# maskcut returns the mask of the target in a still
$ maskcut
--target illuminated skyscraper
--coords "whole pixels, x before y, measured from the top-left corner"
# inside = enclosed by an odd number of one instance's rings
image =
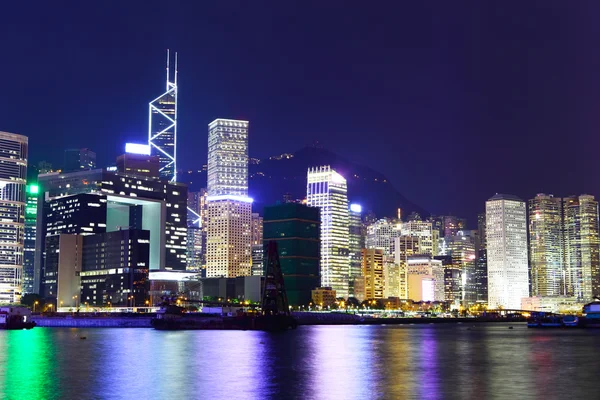
[[[365,299],[380,299],[384,298],[384,293],[385,289],[384,285],[385,281],[384,276],[384,252],[380,249],[362,249],[362,274],[365,280]]]
[[[475,270],[475,289],[478,303],[487,303],[488,297],[487,268],[487,258],[486,235],[486,217],[485,213],[478,214],[478,240],[476,243],[476,248],[477,256]]]
[[[496,308],[501,306],[507,309],[521,309],[521,299],[529,296],[528,252],[527,237],[526,204],[515,196],[498,194],[486,201],[486,229],[488,276],[488,302],[489,308]]]
[[[21,294],[21,283],[23,264],[24,230],[25,214],[25,194],[28,146],[28,138],[24,136],[0,131],[0,158],[2,165],[0,172],[0,204],[2,208],[2,218],[0,222],[0,303],[19,303]]]
[[[362,275],[362,268],[361,264],[362,254],[362,250],[365,246],[365,232],[364,225],[362,222],[362,207],[357,204],[351,204],[349,211],[349,247],[350,257],[349,286],[349,296],[354,296],[354,280]]]
[[[166,78],[166,91],[158,97],[149,103],[149,128],[148,143],[151,148],[151,155],[159,157],[159,170],[161,178],[171,181],[176,181],[176,154],[177,132],[177,53],[175,53],[174,62],[174,71],[173,78],[171,81],[170,64],[170,54],[167,49]]]
[[[221,119],[217,119],[209,124],[208,147],[208,194],[207,198],[208,210],[207,251],[206,261],[207,277],[234,277],[251,275],[251,209],[252,199],[248,197],[248,121]]]
[[[566,273],[566,284],[567,294],[587,302],[600,294],[600,272],[598,202],[590,195],[582,195],[563,198],[564,220],[564,245]]]
[[[187,248],[187,271],[201,271],[205,264],[207,220],[207,210],[206,201],[207,193],[206,189],[202,189],[198,192],[188,192],[187,209],[187,225],[188,229]]]
[[[563,241],[563,227],[561,199],[545,194],[539,194],[528,202],[529,216],[530,271],[531,281],[531,296],[558,296],[564,294]]]
[[[39,187],[37,184],[27,185],[26,194],[25,221],[24,256],[23,267],[22,290],[22,294],[34,293],[34,276],[35,254],[36,228],[37,210]]]
[[[252,275],[262,276],[264,275],[263,270],[264,253],[263,244],[263,218],[257,213],[252,213],[251,233],[252,255]]]
[[[345,178],[328,166],[309,168],[307,178],[307,205],[320,208],[321,214],[321,287],[332,287],[336,292],[338,297],[348,298],[349,289],[349,272],[350,268],[349,249],[349,215],[347,195],[347,184]]]

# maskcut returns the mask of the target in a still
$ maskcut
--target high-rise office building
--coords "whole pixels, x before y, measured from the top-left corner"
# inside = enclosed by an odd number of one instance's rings
[[[47,227],[44,203],[64,197],[84,193],[107,195],[109,206],[114,203],[113,211],[107,224],[115,229],[129,226],[133,229],[151,230],[151,269],[182,271],[186,270],[187,237],[186,214],[187,186],[183,184],[152,178],[105,171],[97,169],[70,173],[51,173],[39,175],[38,180],[39,187],[34,276],[34,291],[39,294],[44,273],[44,251],[46,243]]]
[[[395,227],[398,225],[388,218],[382,218],[370,224],[366,227],[366,234],[365,247],[369,249],[383,249],[385,255],[390,255],[393,253],[394,243],[394,238],[400,235],[400,231]]]
[[[447,255],[451,264],[445,265],[446,277],[451,277],[451,281],[459,276],[459,281],[452,281],[457,284],[458,295],[455,293],[449,300],[453,300],[465,306],[473,304],[477,302],[476,261],[476,253],[475,249],[476,235],[477,231],[461,230],[456,232],[453,236],[447,236],[448,242]]]
[[[427,221],[423,221],[416,219],[400,224],[400,235],[411,236],[417,237],[419,240],[419,248],[420,254],[434,256],[438,254],[439,238],[439,232],[433,228],[433,224]]]
[[[21,284],[23,264],[24,231],[25,213],[25,191],[27,172],[28,138],[24,136],[0,131],[0,158],[2,162],[2,168],[0,172],[0,183],[2,187],[0,191],[0,204],[2,208],[2,217],[0,224],[0,303],[19,303],[21,294]]]
[[[567,295],[573,296],[583,301],[588,301],[600,294],[600,263],[598,207],[598,202],[590,195],[582,195],[578,196],[571,196],[563,199],[564,225],[564,256],[566,271],[566,289]]]
[[[166,91],[149,103],[149,123],[148,144],[151,148],[150,154],[159,158],[159,171],[161,178],[170,181],[176,181],[177,164],[176,161],[177,125],[177,96],[178,92],[177,81],[177,53],[175,53],[174,61],[173,76],[171,76],[170,55],[169,50],[167,50],[166,77]]]
[[[414,301],[444,301],[445,296],[444,287],[444,269],[441,261],[432,258],[428,256],[413,256],[408,258],[407,263],[407,284],[408,298]]]
[[[187,249],[187,271],[202,272],[205,276],[205,267],[207,219],[207,206],[206,201],[207,193],[206,189],[202,189],[198,192],[188,192],[187,211],[187,224],[188,228]]]
[[[362,249],[362,272],[365,282],[365,299],[383,299],[384,297],[385,286],[384,269],[384,251],[380,249]]]
[[[23,273],[22,278],[22,294],[34,293],[34,276],[35,254],[36,228],[37,210],[39,186],[33,183],[26,186],[26,195],[24,241]]]
[[[329,166],[309,168],[307,178],[307,205],[319,208],[321,213],[321,287],[332,287],[336,292],[338,297],[348,298],[349,289],[349,271],[350,267],[349,250],[349,217],[346,179]]]
[[[439,237],[442,238],[456,235],[458,231],[466,229],[466,219],[453,216],[445,216],[432,216],[428,219],[432,222],[433,228],[439,232]]]
[[[58,299],[59,293],[59,275],[63,265],[68,264],[64,260],[65,256],[71,257],[64,248],[65,243],[60,244],[66,234],[88,235],[106,232],[107,197],[94,194],[79,194],[59,198],[45,202],[43,206],[45,216],[44,220],[46,225],[43,251],[44,267],[41,292],[44,297]],[[72,261],[70,257],[68,261]]]
[[[420,240],[417,236],[403,235],[395,238],[395,244],[394,263],[398,268],[398,297],[404,299],[408,299],[408,283],[407,279],[408,267],[408,259],[413,256],[421,254],[419,247]]]
[[[145,306],[150,260],[150,230],[122,229],[115,231],[84,236],[79,251],[81,255],[80,271],[81,303],[100,306]]]
[[[257,213],[252,213],[251,228],[252,261],[252,270],[251,274],[254,276],[264,276],[264,271],[263,264],[264,260],[263,237],[263,218]]]
[[[551,195],[539,194],[534,198],[529,200],[528,204],[529,220],[529,247],[531,290],[531,296],[555,296],[564,295],[565,291],[564,282],[563,251],[563,224],[561,199]]]
[[[221,119],[217,119],[209,124],[208,145],[208,217],[206,271],[206,277],[234,277],[251,275],[252,256],[251,233],[251,209],[252,199],[248,197],[248,121]]]
[[[296,203],[286,203],[278,205],[265,207],[264,211],[263,232],[264,245],[265,251],[269,241],[273,240],[277,242],[282,273],[289,303],[293,305],[309,305],[311,298],[311,292],[320,286],[320,271],[319,267],[320,255],[320,222],[319,209]]]
[[[521,299],[529,296],[529,286],[526,205],[517,196],[498,194],[489,199],[486,203],[486,229],[488,280],[488,304],[491,309],[502,307],[506,309],[521,309]]]
[[[158,156],[154,155],[153,156],[145,154],[131,153],[125,153],[117,158],[116,162],[117,172],[124,173],[130,175],[151,177],[154,178],[159,178],[160,160]]]
[[[349,215],[349,251],[350,257],[349,284],[349,296],[354,297],[354,280],[362,275],[362,249],[365,248],[365,232],[364,225],[362,222],[362,207],[357,204],[350,204]]]
[[[487,268],[487,258],[486,235],[486,217],[485,213],[478,214],[478,240],[476,243],[476,255],[477,257],[475,267],[475,288],[477,300],[478,303],[487,303],[488,297]]]
[[[96,168],[96,153],[88,148],[83,148],[81,149],[69,149],[65,150],[64,159],[64,172],[71,172],[83,170],[88,170]]]

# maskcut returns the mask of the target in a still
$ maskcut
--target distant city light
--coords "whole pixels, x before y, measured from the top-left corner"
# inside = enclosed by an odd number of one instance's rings
[[[106,168],[107,171],[112,172],[117,171],[117,167],[115,166],[110,166]]]
[[[350,210],[353,212],[358,213],[362,213],[362,206],[358,204],[351,204],[350,206]]]
[[[253,202],[253,199],[249,197],[245,196],[233,195],[216,195],[214,196],[207,196],[206,199],[208,201],[229,200],[251,203]]]
[[[33,185],[28,185],[27,188],[28,193],[33,194],[38,194],[39,192],[39,186],[35,184],[31,184]]]
[[[130,143],[126,143],[125,148],[126,153],[135,154],[151,155],[150,154],[150,145],[144,144]]]

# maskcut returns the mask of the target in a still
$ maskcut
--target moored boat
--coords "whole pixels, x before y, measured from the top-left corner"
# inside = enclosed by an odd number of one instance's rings
[[[16,330],[19,329],[30,329],[36,326],[35,322],[31,320],[31,312],[28,308],[24,307],[16,306],[5,306],[0,308],[0,329]]]

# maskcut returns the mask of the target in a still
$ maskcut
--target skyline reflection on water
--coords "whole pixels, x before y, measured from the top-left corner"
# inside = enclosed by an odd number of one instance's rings
[[[595,379],[600,371],[600,365],[595,354],[600,345],[600,333],[592,330],[530,330],[520,324],[510,331],[505,324],[480,324],[473,327],[464,325],[386,326],[309,326],[279,334],[245,331],[188,331],[164,332],[147,329],[62,329],[38,328],[28,331],[0,331],[0,399],[152,398],[253,399],[383,399],[406,398],[430,399],[533,398],[596,398]]]

